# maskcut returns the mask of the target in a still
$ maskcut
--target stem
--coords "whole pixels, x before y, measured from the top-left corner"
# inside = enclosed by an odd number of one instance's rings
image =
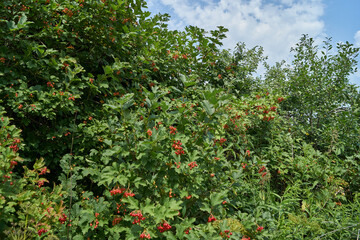
[[[360,224],[360,223],[358,223],[347,227],[345,227],[331,231],[320,236],[317,238],[319,239],[325,236],[339,231],[350,228],[354,227]],[[358,234],[357,240],[359,239],[359,234],[360,230],[359,229]]]
[[[70,186],[69,203],[69,214],[68,212],[69,218],[69,223],[67,226],[67,240],[72,239],[72,236],[70,236],[71,218],[72,199],[72,164],[73,149],[74,141],[74,136],[75,134],[73,132],[72,137],[70,149],[70,158],[69,162],[70,170]],[[77,115],[77,111],[75,114],[74,121],[74,126],[75,124]]]

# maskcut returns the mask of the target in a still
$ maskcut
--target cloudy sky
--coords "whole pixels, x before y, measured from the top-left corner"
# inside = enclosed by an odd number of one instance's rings
[[[229,29],[226,40],[224,40],[224,48],[233,50],[237,42],[245,42],[248,48],[256,46],[262,46],[265,51],[265,55],[269,56],[269,64],[283,60],[291,61],[290,48],[295,46],[303,34],[307,34],[317,40],[319,44],[327,37],[332,37],[334,46],[337,42],[349,42],[360,47],[360,0],[147,0],[148,6],[148,10],[153,13],[168,13],[172,16],[169,25],[169,29],[183,29],[188,25],[194,25],[208,30],[212,30],[221,25]],[[360,85],[360,73],[358,73],[350,78],[352,82]]]

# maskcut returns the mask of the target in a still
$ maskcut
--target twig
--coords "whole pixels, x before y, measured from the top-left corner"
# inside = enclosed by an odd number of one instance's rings
[[[338,229],[332,231],[324,234],[318,237],[318,239],[319,239],[327,235],[343,230],[349,228],[351,228],[360,224],[360,223],[358,223],[347,227],[345,227]],[[358,236],[357,240],[359,240],[359,234],[360,230],[359,228]]]
[[[72,163],[73,149],[74,140],[74,136],[75,134],[73,132],[72,137],[70,149],[70,158],[69,162],[70,176],[70,186],[69,203],[69,223],[67,226],[67,240],[73,239],[71,238],[73,237],[68,235],[70,235],[71,219],[71,215],[72,201],[72,166],[71,168]],[[74,126],[76,121],[77,115],[77,111],[75,114],[74,121]]]

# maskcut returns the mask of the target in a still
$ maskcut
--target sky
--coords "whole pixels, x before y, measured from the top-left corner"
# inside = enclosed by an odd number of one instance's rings
[[[169,24],[170,29],[183,30],[185,26],[192,25],[197,26],[209,31],[216,29],[217,26],[223,26],[230,31],[226,33],[227,39],[223,40],[224,48],[233,50],[238,42],[244,42],[248,48],[259,46],[264,47],[264,54],[269,57],[268,62],[270,64],[283,60],[291,63],[291,54],[290,49],[296,45],[303,34],[307,34],[314,39],[319,46],[327,37],[331,37],[333,46],[340,42],[349,42],[360,48],[360,0],[147,0],[148,6],[148,11],[154,14],[159,13],[169,13],[171,17]],[[360,72],[350,77],[350,81],[360,86]],[[360,63],[357,68],[360,70]],[[360,62],[360,56],[357,60]]]

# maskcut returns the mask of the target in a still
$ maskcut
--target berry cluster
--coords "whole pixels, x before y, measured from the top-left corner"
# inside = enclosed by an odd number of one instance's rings
[[[62,224],[64,224],[66,222],[67,216],[64,214],[61,215],[63,216],[59,218],[59,222]]]
[[[96,217],[95,222],[94,230],[95,229],[98,227],[99,223],[98,219],[99,213],[95,213],[95,219]],[[93,226],[92,222],[91,224],[90,222],[90,226]]]
[[[152,134],[152,132],[149,128],[147,131],[148,136],[150,137]]]
[[[166,222],[163,223],[163,224],[157,227],[160,233],[162,233],[171,229],[172,227]]]
[[[122,194],[125,190],[125,188],[120,188],[122,189],[117,188],[113,188],[115,189],[110,190],[111,196],[119,194]]]
[[[263,121],[269,121],[274,119],[276,117],[272,116],[264,116]]]
[[[185,153],[182,147],[181,148],[182,143],[179,141],[176,142],[174,139],[174,142],[172,146],[175,150],[178,150],[174,152],[176,153],[174,154],[178,155],[185,154]]]
[[[10,164],[10,168],[11,168],[17,165],[18,163],[15,161],[11,161]]]
[[[16,153],[19,149],[18,145],[16,144],[20,143],[20,139],[15,138],[11,146],[8,147],[14,151],[12,152],[15,152]]]
[[[170,129],[170,134],[176,135],[175,134],[177,133],[177,129],[175,127],[171,126],[169,127]]]
[[[121,220],[122,222],[122,218],[120,217],[115,217],[112,222],[113,227],[114,226],[118,224],[118,222],[119,224]]]
[[[218,141],[220,144],[221,147],[223,143],[227,141],[225,138],[221,138],[220,140],[216,139],[214,139],[214,146]]]
[[[220,235],[223,237],[231,238],[230,237],[232,234],[233,233],[229,231],[231,230],[225,230],[224,232],[220,232]]]
[[[208,219],[208,222],[211,222],[216,221],[216,218],[211,214]]]
[[[123,196],[126,197],[130,197],[128,196],[132,197],[136,195],[135,194],[130,192],[128,192],[126,191]]]
[[[142,239],[146,238],[147,239],[151,239],[151,237],[149,233],[146,233],[144,230],[144,232],[140,234],[140,238]]]
[[[42,175],[46,174],[48,170],[47,167],[43,167],[45,168],[42,168],[40,174],[39,172],[39,176]]]
[[[260,173],[262,173],[262,177],[265,177],[265,175],[267,174],[267,172],[263,172],[263,171],[266,171],[266,167],[265,166],[262,166],[262,168],[259,171],[258,173],[260,174]],[[262,172],[263,172],[263,173]]]
[[[47,232],[49,230],[41,229],[39,230],[38,231],[38,235],[41,236],[42,234]]]
[[[52,84],[55,84],[49,81],[48,83],[47,81],[47,85],[48,87],[52,87],[53,89],[54,85]]]
[[[39,188],[40,188],[44,185],[45,181],[41,180],[40,179],[37,183]]]
[[[176,195],[172,192],[172,189],[170,189],[169,194],[169,198],[171,198]]]
[[[180,168],[181,162],[176,163],[178,162],[173,163],[178,167],[176,168]]]
[[[195,161],[188,164],[188,165],[190,168],[191,171],[193,168],[198,166],[196,162]]]
[[[137,211],[132,211],[130,214],[130,216],[134,217],[134,219],[132,223],[133,224],[139,224],[140,226],[141,221],[145,220],[145,216],[144,218],[140,210],[135,210]]]
[[[264,228],[265,227],[259,226],[256,231],[261,232]]]
[[[193,229],[191,227],[187,229],[183,232],[186,234],[189,234],[189,231]]]

